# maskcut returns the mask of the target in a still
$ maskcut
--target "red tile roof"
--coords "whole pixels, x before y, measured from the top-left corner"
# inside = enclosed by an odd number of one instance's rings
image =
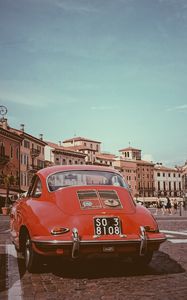
[[[142,151],[139,149],[134,148],[130,147],[125,148],[118,151],[120,152],[125,151]]]
[[[85,157],[87,155],[85,154],[84,154],[78,151],[77,150],[76,152],[74,147],[64,147],[57,144],[49,141],[45,141],[47,144],[49,146],[55,150],[68,153],[69,154]]]
[[[73,137],[75,138],[68,139],[63,141],[63,143],[65,143],[73,141],[85,141],[99,143],[99,144],[102,142],[97,141],[82,137]]]
[[[96,153],[96,158],[106,160],[114,161],[116,157],[116,156],[112,154],[102,153]]]

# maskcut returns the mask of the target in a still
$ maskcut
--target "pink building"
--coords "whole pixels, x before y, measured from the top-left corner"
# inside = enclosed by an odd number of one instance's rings
[[[15,133],[21,137],[22,138],[22,142],[20,152],[20,180],[21,188],[23,191],[27,191],[34,173],[40,169],[44,168],[45,164],[44,152],[44,148],[46,144],[43,140],[43,136],[41,134],[39,138],[37,138],[25,132],[24,125],[25,124],[21,124],[21,129],[19,130],[11,127],[11,131]]]
[[[22,139],[18,134],[12,132],[7,122],[7,119],[1,119],[0,122],[0,205],[1,207],[4,202],[6,195],[7,190],[6,183],[6,178],[9,178],[9,186],[10,188],[9,195],[12,195],[16,193],[16,192],[20,192],[20,151]]]
[[[137,162],[134,160],[127,160],[120,158],[118,159],[116,159],[114,163],[114,167],[121,173],[125,180],[127,182],[130,189],[131,193],[133,197],[137,194],[137,181],[136,183],[137,177],[136,179]]]
[[[142,197],[149,197],[154,195],[154,165],[152,162],[144,161],[141,158],[141,150],[132,147],[128,147],[120,150],[119,149],[120,155],[119,159],[115,161],[115,167],[118,167],[126,180],[131,190],[132,195],[135,197],[139,196]]]
[[[100,152],[100,146],[101,142],[85,138],[81,137],[76,137],[63,141],[63,146],[73,150],[75,151],[79,151],[85,154],[86,154],[85,160],[86,162],[86,164],[92,164],[95,162],[96,158],[96,153]]]
[[[64,147],[55,143],[54,143],[47,141],[46,140],[45,153],[45,161],[46,165],[62,165],[81,164],[85,164],[85,160],[86,154],[83,153],[78,151],[72,150],[72,147]]]

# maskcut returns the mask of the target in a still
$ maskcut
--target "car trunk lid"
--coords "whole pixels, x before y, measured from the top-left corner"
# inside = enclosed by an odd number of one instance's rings
[[[93,215],[98,213],[105,212],[105,214],[110,214],[113,212],[123,213],[127,214],[131,214],[135,212],[135,206],[131,196],[129,192],[126,188],[114,186],[85,186],[87,187],[81,186],[82,187],[78,186],[74,187],[66,187],[56,191],[56,204],[64,213],[72,215],[78,215],[91,214]]]

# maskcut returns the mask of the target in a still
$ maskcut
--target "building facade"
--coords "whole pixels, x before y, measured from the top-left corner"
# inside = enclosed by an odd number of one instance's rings
[[[45,163],[47,166],[56,165],[67,165],[78,164],[78,165],[87,163],[85,161],[86,154],[83,153],[78,151],[73,151],[72,148],[66,147],[47,141],[46,140],[45,153]]]
[[[154,176],[155,192],[155,196],[162,196],[181,197],[182,195],[182,169],[180,168],[170,168],[166,167],[161,164],[156,164],[154,170]]]
[[[76,137],[63,141],[63,144],[61,144],[65,147],[69,147],[67,148],[84,153],[86,156],[85,158],[86,164],[94,164],[96,159],[96,153],[100,152],[100,148],[101,142],[81,137]]]
[[[37,138],[25,132],[24,126],[22,123],[21,126],[20,130],[11,127],[11,131],[15,133],[21,137],[22,139],[21,147],[20,152],[20,182],[21,188],[23,191],[27,191],[34,173],[43,168],[45,165],[44,149],[46,144],[43,140],[43,136],[41,134],[39,138]]]
[[[145,161],[141,159],[141,150],[132,147],[128,147],[123,149],[119,150],[120,154],[119,158],[117,159],[115,163],[115,167],[119,169],[123,175],[130,188],[133,197],[153,197],[154,193],[154,164],[151,162]]]
[[[21,147],[22,137],[11,131],[9,125],[8,127],[7,119],[1,119],[0,122],[0,197],[1,203],[4,197],[5,199],[7,192],[7,182],[9,186],[9,195],[12,195],[17,192],[20,192],[21,187],[20,184],[20,151]]]
[[[128,185],[132,195],[134,197],[136,196],[138,192],[137,187],[137,178],[136,174],[137,166],[137,162],[134,160],[128,160],[121,158],[117,158],[114,163],[114,167],[121,173]]]

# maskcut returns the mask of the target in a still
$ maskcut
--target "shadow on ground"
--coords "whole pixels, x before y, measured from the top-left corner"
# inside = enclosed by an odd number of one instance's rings
[[[134,265],[129,261],[125,260],[113,259],[89,259],[81,261],[66,261],[59,259],[54,259],[50,260],[47,264],[42,265],[40,269],[38,269],[36,273],[51,273],[58,277],[67,278],[81,278],[96,279],[106,277],[121,277],[123,276],[128,277],[132,276],[153,275],[159,275],[181,273],[185,272],[181,265],[174,260],[167,254],[160,251],[155,252],[151,263],[147,266]],[[19,265],[20,275],[23,276],[25,271],[23,260],[19,259]]]
[[[181,265],[174,260],[169,257],[166,253],[159,251],[155,252],[152,260],[149,266],[142,267],[135,265],[130,262],[124,260],[110,259],[92,259],[81,261],[64,261],[60,259],[56,259],[50,260],[47,264],[43,264],[35,273],[40,274],[53,274],[53,275],[61,278],[82,279],[94,279],[114,277],[129,277],[134,276],[155,275],[159,275],[181,273],[185,272]],[[0,292],[7,289],[6,284],[6,280],[7,276],[6,272],[7,264],[8,259],[17,259],[14,257],[7,258],[9,254],[0,254]],[[24,265],[24,260],[21,258],[17,258],[18,262],[19,273],[21,279],[23,277],[26,271]],[[10,283],[14,284],[14,280],[9,280],[12,282]]]

